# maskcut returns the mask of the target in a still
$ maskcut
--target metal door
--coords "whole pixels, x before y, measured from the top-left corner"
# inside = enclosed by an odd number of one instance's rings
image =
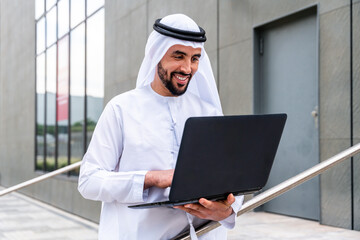
[[[256,76],[255,83],[255,113],[273,113],[284,112],[288,114],[288,118],[271,173],[265,189],[272,187],[293,176],[319,163],[319,145],[317,117],[318,94],[317,51],[317,13],[307,11],[305,15],[299,14],[268,25],[257,28],[255,32],[256,40],[259,45],[255,63]],[[319,188],[319,178],[307,182],[264,205],[261,210],[310,219],[319,220],[320,197]]]

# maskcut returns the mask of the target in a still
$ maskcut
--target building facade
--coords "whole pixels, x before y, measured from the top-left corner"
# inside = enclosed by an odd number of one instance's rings
[[[171,13],[186,13],[206,30],[208,40],[205,46],[211,61],[225,115],[283,112],[288,113],[288,120],[267,187],[273,186],[328,158],[360,141],[360,0],[224,0],[173,1],[159,0],[106,0],[91,11],[92,0],[84,1],[83,17],[79,20],[77,14],[71,15],[76,8],[72,0],[46,1],[0,0],[0,186],[8,187],[40,175],[45,172],[79,160],[86,149],[93,127],[103,106],[114,96],[134,88],[139,68],[143,58],[146,41],[155,20]],[[266,211],[315,220],[322,224],[360,230],[360,155],[349,160],[259,208],[260,211]],[[77,191],[77,177],[75,172],[45,181],[21,190],[25,194],[80,216],[98,222],[101,204],[83,199]],[[104,20],[97,23],[100,28],[91,29],[97,12]],[[82,83],[80,87],[72,85],[74,79],[81,79]],[[76,46],[76,36],[80,37],[85,44]],[[65,20],[61,19],[64,7],[68,13]],[[57,30],[51,38],[51,22]],[[102,47],[103,54],[91,50]],[[51,62],[52,51],[56,52],[55,60]],[[63,38],[68,43],[67,47],[62,44]],[[63,58],[67,67],[62,70]],[[65,95],[65,108],[61,105]],[[74,91],[80,88],[82,93]],[[93,63],[94,58],[100,61]],[[82,54],[79,59],[76,54]]]

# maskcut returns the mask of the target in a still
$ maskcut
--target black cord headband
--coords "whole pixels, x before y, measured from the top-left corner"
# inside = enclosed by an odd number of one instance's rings
[[[153,25],[153,29],[161,34],[171,37],[183,40],[198,42],[205,42],[206,40],[205,31],[199,25],[199,28],[200,32],[196,32],[183,30],[170,27],[165,25],[161,23],[160,22],[161,19],[157,19]]]

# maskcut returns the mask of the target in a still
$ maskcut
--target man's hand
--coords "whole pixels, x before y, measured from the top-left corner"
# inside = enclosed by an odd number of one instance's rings
[[[201,198],[197,204],[188,204],[181,206],[175,206],[174,208],[180,209],[185,211],[199,218],[203,219],[207,219],[216,221],[220,221],[230,216],[233,212],[231,205],[235,202],[235,198],[233,194],[229,194],[226,200],[216,201],[210,201],[204,198]]]
[[[169,170],[149,171],[146,173],[145,177],[144,186],[144,190],[151,187],[165,188],[170,187],[172,182],[174,172],[174,168]]]

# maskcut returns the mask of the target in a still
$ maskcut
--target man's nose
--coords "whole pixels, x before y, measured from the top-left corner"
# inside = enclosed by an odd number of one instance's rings
[[[191,62],[189,61],[184,61],[182,65],[181,66],[181,71],[185,73],[186,74],[190,74],[191,72]]]

